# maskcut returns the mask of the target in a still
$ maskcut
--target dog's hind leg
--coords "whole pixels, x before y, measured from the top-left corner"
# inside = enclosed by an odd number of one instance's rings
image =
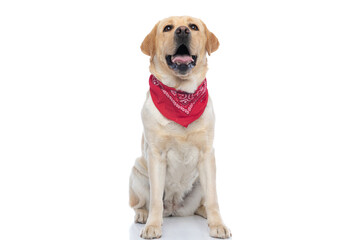
[[[207,214],[205,206],[201,204],[197,210],[195,211],[195,215],[198,215],[206,219],[207,219]]]
[[[135,163],[135,165],[132,170],[129,183],[129,202],[130,206],[134,209],[135,213],[134,221],[137,223],[146,223],[148,217],[149,197],[150,196],[148,180],[147,181],[147,176],[143,175],[137,168]],[[139,158],[136,162],[140,161],[143,159]]]
[[[174,215],[177,216],[190,216],[196,214],[197,209],[201,206],[201,201],[203,198],[203,192],[199,182],[198,180],[194,185],[193,189],[184,197],[183,201],[178,205],[182,206],[176,210]]]

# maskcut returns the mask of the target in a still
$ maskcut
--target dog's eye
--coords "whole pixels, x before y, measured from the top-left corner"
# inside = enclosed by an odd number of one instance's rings
[[[198,25],[193,24],[190,24],[189,27],[193,30],[198,31],[199,30],[197,26]]]
[[[163,32],[167,32],[173,29],[173,26],[171,25],[166,25],[164,29],[163,28]]]

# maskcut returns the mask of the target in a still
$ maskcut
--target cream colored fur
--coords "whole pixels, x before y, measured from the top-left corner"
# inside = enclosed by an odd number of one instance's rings
[[[135,211],[135,222],[146,224],[140,236],[147,239],[162,237],[161,225],[163,216],[186,216],[196,214],[208,219],[211,236],[219,238],[229,238],[231,234],[229,229],[224,224],[220,215],[217,197],[215,179],[215,159],[213,145],[215,119],[212,102],[210,97],[206,108],[201,117],[186,128],[164,117],[155,106],[148,92],[142,111],[142,118],[144,129],[142,140],[142,156],[137,159],[133,168],[130,178],[130,205]],[[150,72],[166,85],[183,91],[194,92],[204,79],[207,71],[206,51],[209,54],[217,49],[219,44],[215,35],[210,32],[202,21],[189,17],[170,17],[159,22],[145,39],[141,47],[143,52],[151,57],[150,66]],[[161,31],[168,23],[176,26],[188,26],[190,22],[199,25],[199,32],[192,32],[191,51],[197,54],[198,58],[197,65],[186,76],[177,74],[166,65],[164,56],[174,51],[174,45],[172,40],[173,34],[165,34]]]

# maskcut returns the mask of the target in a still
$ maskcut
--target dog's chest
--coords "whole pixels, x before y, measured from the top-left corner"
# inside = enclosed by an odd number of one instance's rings
[[[197,168],[197,164],[199,160],[199,155],[200,153],[198,148],[190,143],[173,143],[169,148],[166,154],[167,168],[166,174],[165,193],[168,197],[175,195],[179,196],[179,200],[188,192],[192,189],[194,183],[199,176]]]

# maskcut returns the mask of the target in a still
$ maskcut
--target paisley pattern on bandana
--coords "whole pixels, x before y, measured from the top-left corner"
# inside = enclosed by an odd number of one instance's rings
[[[207,82],[206,79],[204,80],[194,93],[189,93],[182,91],[178,91],[161,83],[154,75],[151,75],[149,80],[150,88],[150,93],[153,101],[155,105],[162,115],[170,120],[174,121],[183,126],[186,127],[191,123],[196,120],[201,116],[205,109],[207,104],[208,98]]]

